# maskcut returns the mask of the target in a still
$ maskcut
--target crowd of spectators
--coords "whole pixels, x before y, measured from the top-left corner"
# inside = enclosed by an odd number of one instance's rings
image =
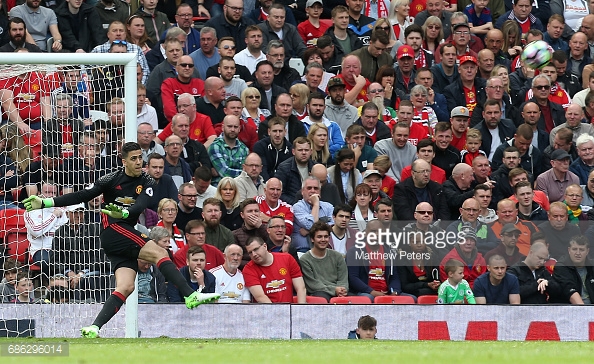
[[[117,0],[50,2],[27,0],[19,5],[3,3],[0,12],[0,52],[129,53],[137,54],[137,141],[142,150],[145,170],[154,180],[151,201],[135,226],[163,247],[194,289],[221,294],[220,302],[305,302],[310,295],[329,301],[335,297],[363,296],[371,302],[382,296],[439,296],[439,302],[488,304],[551,303],[590,304],[594,293],[594,274],[589,247],[594,239],[594,137],[594,15],[591,7],[535,6],[528,0],[491,4],[482,0],[464,4],[433,0],[412,7],[409,1],[309,0],[292,4],[230,0],[207,7],[201,2],[170,4],[152,0],[131,4]],[[114,285],[110,264],[99,245],[101,197],[82,205],[23,213],[19,202],[31,195],[51,197],[82,189],[122,166],[119,149],[124,141],[125,107],[124,67],[71,65],[49,71],[29,70],[0,78],[0,104],[4,123],[0,128],[0,210],[15,210],[21,215],[29,246],[25,254],[5,253],[0,294],[1,302],[103,302]],[[140,303],[182,302],[182,294],[149,263],[138,259],[138,287]],[[523,63],[520,56],[524,44],[544,39],[553,49],[551,62],[536,71]],[[209,19],[199,31],[194,27],[194,15]],[[37,134],[43,142],[39,151],[30,137]],[[42,284],[44,297],[31,293]],[[301,75],[295,68],[296,60],[305,66]],[[388,231],[386,245],[377,242]]]

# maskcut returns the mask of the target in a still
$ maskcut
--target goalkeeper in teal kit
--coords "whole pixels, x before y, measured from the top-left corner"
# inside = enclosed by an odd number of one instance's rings
[[[442,304],[463,304],[465,299],[470,304],[476,304],[474,295],[468,283],[464,278],[464,263],[454,259],[450,259],[445,266],[445,271],[449,278],[441,284],[438,290],[438,298],[437,303]]]
[[[154,179],[142,171],[142,151],[139,143],[129,142],[124,144],[121,151],[124,168],[104,176],[97,180],[95,184],[89,188],[54,198],[41,198],[33,195],[22,202],[28,211],[56,206],[67,206],[89,201],[102,194],[106,205],[102,210],[101,221],[102,228],[100,238],[103,249],[110,260],[115,274],[116,282],[115,290],[106,301],[102,309],[91,326],[83,327],[81,331],[83,337],[92,338],[98,337],[99,329],[113,317],[124,303],[126,299],[134,290],[134,284],[138,268],[138,258],[155,263],[169,283],[175,285],[185,298],[186,307],[192,309],[203,303],[207,303],[219,298],[219,294],[207,294],[195,291],[187,284],[185,279],[170,259],[166,250],[160,247],[146,236],[134,229],[139,216],[145,209],[153,194]]]

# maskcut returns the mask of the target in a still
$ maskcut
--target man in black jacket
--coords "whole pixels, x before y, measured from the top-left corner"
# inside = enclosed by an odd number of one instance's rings
[[[490,161],[493,159],[493,155],[497,147],[503,143],[513,138],[516,128],[511,120],[505,119],[501,119],[501,106],[497,100],[487,100],[484,105],[482,113],[483,117],[483,120],[473,127],[481,132],[482,139],[481,150],[484,151]],[[498,137],[499,141],[493,141],[492,129]]]
[[[284,119],[280,117],[274,117],[268,121],[268,136],[256,142],[253,148],[253,152],[258,154],[262,161],[262,170],[261,175],[265,181],[274,176],[280,163],[292,157],[292,144],[285,138],[286,132],[285,127],[286,123]]]
[[[237,52],[238,52],[246,48],[246,37],[245,30],[247,26],[255,24],[253,20],[243,15],[244,9],[242,0],[227,0],[223,8],[223,13],[212,18],[206,22],[205,26],[215,28],[218,39],[226,36],[234,38],[236,42]]]
[[[591,304],[594,297],[594,263],[587,258],[589,253],[589,241],[585,236],[581,235],[570,238],[568,250],[568,255],[561,259],[555,266],[553,277],[561,287],[561,295],[551,297],[551,302],[578,304]]]
[[[551,84],[548,77],[543,75],[536,75],[532,82],[532,89],[534,96],[529,101],[536,103],[539,107],[541,111],[541,116],[538,122],[538,129],[544,130],[549,134],[553,128],[566,122],[565,111],[561,105],[549,100]]]
[[[398,220],[406,221],[407,220],[411,221],[415,219],[414,214],[416,206],[422,202],[426,202],[432,205],[434,210],[433,220],[441,219],[442,221],[450,219],[450,214],[443,190],[441,185],[430,180],[431,170],[431,165],[423,159],[416,159],[412,165],[412,175],[411,177],[396,185],[393,196],[394,210]]]
[[[55,13],[58,20],[58,28],[62,36],[63,48],[71,52],[90,52],[96,46],[104,43],[107,39],[105,32],[103,30],[101,20],[94,6],[78,1],[65,1],[55,9]]]
[[[301,77],[297,71],[289,66],[288,62],[285,61],[285,56],[286,54],[284,46],[282,42],[278,40],[271,40],[267,47],[268,51],[266,55],[268,61],[272,63],[274,76],[273,83],[274,84],[288,91],[294,82],[301,81]]]
[[[478,69],[478,62],[474,56],[462,56],[458,68],[461,77],[455,82],[444,89],[443,93],[448,102],[448,109],[451,113],[451,110],[458,106],[465,106],[472,112],[478,103],[484,103],[486,99],[485,88],[486,83],[482,78],[476,77]]]
[[[460,217],[460,210],[466,200],[474,197],[474,190],[471,186],[474,180],[472,167],[464,163],[458,163],[453,169],[451,177],[443,183],[443,190],[446,197],[446,200],[450,210],[450,218],[453,220]]]
[[[288,125],[288,133],[287,138],[292,144],[297,137],[306,137],[305,127],[301,121],[296,118],[296,116],[292,115],[292,100],[289,94],[283,93],[278,95],[274,106],[274,113],[263,122],[260,123],[258,129],[258,138],[261,139],[265,138],[268,134],[268,130],[269,128],[268,123],[274,116],[282,118]]]
[[[517,277],[519,281],[521,302],[523,304],[544,304],[548,303],[547,296],[558,295],[561,291],[560,285],[551,276],[543,264],[549,259],[548,250],[546,245],[537,241],[530,248],[530,250],[525,260],[511,267],[509,272]]]
[[[296,195],[301,189],[301,182],[306,179],[312,169],[314,162],[310,159],[312,150],[309,140],[304,137],[300,137],[294,140],[292,152],[293,151],[294,158],[287,159],[278,166],[274,177],[278,178],[282,183],[283,191],[281,196],[281,200],[291,205],[295,204],[297,201]]]
[[[276,104],[277,97],[288,91],[274,83],[273,82],[275,77],[273,64],[267,60],[259,61],[256,66],[254,74],[255,80],[253,87],[257,88],[261,95],[261,100],[258,108],[270,110],[272,113],[272,106]]]
[[[503,154],[504,150],[509,146],[513,146],[517,148],[520,154],[520,166],[531,174],[536,179],[544,170],[543,160],[541,151],[532,145],[533,133],[532,129],[528,124],[523,124],[518,127],[513,138],[499,146],[496,150],[491,161],[491,165],[493,169],[498,169],[502,162]]]

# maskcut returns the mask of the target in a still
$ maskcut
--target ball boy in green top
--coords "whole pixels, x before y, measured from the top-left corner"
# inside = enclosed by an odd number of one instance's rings
[[[438,298],[437,303],[442,304],[463,304],[465,299],[470,304],[476,304],[474,295],[467,281],[463,279],[464,275],[464,263],[454,259],[450,259],[445,266],[445,271],[449,278],[441,284],[438,291]]]

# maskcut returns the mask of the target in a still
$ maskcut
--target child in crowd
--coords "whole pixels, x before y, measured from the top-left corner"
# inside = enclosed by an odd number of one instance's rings
[[[393,197],[395,185],[396,185],[396,181],[390,176],[386,175],[387,171],[391,168],[391,162],[388,155],[379,155],[374,161],[373,165],[376,170],[381,174],[382,178],[382,183],[381,190],[385,193],[391,198]]]
[[[320,17],[323,11],[323,5],[321,0],[308,0],[306,4],[305,10],[309,18],[297,26],[298,31],[304,42],[308,48],[315,47],[317,44],[317,38],[322,37],[331,24],[330,22],[320,22]]]
[[[489,4],[489,0],[472,0],[472,4],[469,4],[464,10],[464,14],[467,15],[471,33],[476,34],[483,40],[486,34],[489,30],[493,29],[492,17],[490,9],[486,7]]]
[[[438,298],[437,302],[440,304],[463,304],[465,299],[470,304],[475,304],[476,302],[472,291],[468,283],[464,278],[464,263],[454,259],[450,259],[445,266],[445,271],[449,278],[441,284],[438,291]]]
[[[34,289],[33,283],[28,274],[28,272],[19,272],[17,275],[15,284],[16,298],[11,301],[17,303],[33,303],[34,301],[33,289]]]
[[[476,129],[472,128],[467,131],[465,148],[461,152],[461,162],[465,163],[472,166],[473,159],[479,155],[487,156],[485,152],[479,149],[482,143],[482,136],[480,131]]]
[[[3,266],[3,271],[4,277],[0,285],[0,303],[10,302],[16,298],[15,286],[17,274],[20,272],[21,266],[20,262],[12,258],[5,259]]]
[[[361,316],[358,321],[358,325],[356,330],[350,331],[348,335],[348,339],[352,339],[371,340],[376,339],[375,335],[377,334],[377,320],[369,315]]]

